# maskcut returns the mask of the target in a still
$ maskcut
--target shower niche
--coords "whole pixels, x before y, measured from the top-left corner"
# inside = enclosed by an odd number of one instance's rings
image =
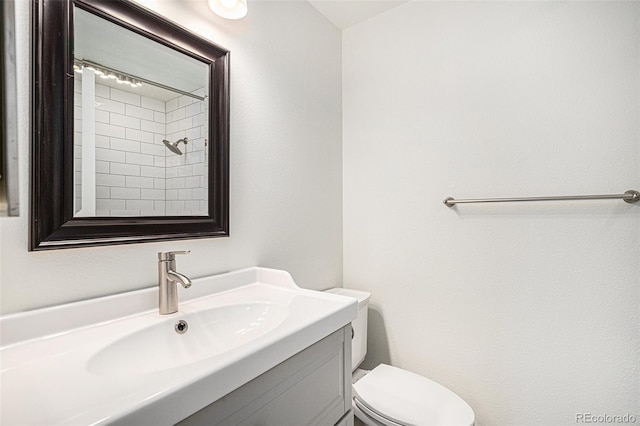
[[[228,154],[229,140],[228,51],[130,1],[72,0],[36,0],[34,10],[34,64],[36,80],[33,105],[31,221],[30,250],[36,250],[185,238],[228,236]]]

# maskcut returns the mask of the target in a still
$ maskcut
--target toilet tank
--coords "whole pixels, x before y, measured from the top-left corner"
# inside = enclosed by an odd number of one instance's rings
[[[370,296],[370,292],[341,288],[330,288],[327,292],[358,299],[358,311],[356,319],[352,323],[353,330],[352,347],[352,372],[361,364],[365,357],[367,350],[367,329],[368,307]]]

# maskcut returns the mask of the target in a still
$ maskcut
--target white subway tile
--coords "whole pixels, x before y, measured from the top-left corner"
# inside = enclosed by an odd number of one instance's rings
[[[165,176],[167,179],[171,179],[179,177],[178,176],[178,171],[176,167],[167,167],[165,170]]]
[[[129,140],[117,138],[111,138],[110,145],[111,149],[130,152],[136,153],[140,152],[141,143],[137,141],[133,140]]]
[[[204,153],[201,151],[196,151],[189,153],[189,154],[186,160],[187,164],[195,165],[196,164],[203,163],[204,161]]]
[[[193,127],[186,130],[186,135],[190,140],[193,139],[197,139],[201,137],[201,127],[199,126],[197,127]]]
[[[108,124],[96,122],[95,125],[95,129],[96,135],[100,135],[119,138],[125,138],[125,128]]]
[[[165,144],[159,145],[150,144],[146,143],[142,143],[144,144],[141,144],[141,152],[145,154],[150,154],[156,156],[161,156],[165,155],[168,150],[164,145]]]
[[[113,125],[119,126],[131,129],[141,129],[141,120],[138,118],[132,117],[125,115],[114,113],[110,113],[110,123]]]
[[[100,161],[96,160],[95,165],[95,172],[98,173],[110,173],[110,162],[106,161]]]
[[[190,105],[194,102],[196,102],[195,98],[185,95],[183,95],[179,97],[178,100],[179,107],[187,107],[185,106]]]
[[[110,193],[110,187],[108,186],[96,186],[96,199],[109,199],[111,198]]]
[[[137,106],[141,106],[141,99],[140,95],[138,95],[121,90],[113,88],[111,88],[110,93],[110,99]]]
[[[173,167],[177,166],[181,164],[181,160],[183,156],[176,155],[172,155],[168,157],[166,157],[166,167]]]
[[[198,211],[200,208],[200,202],[197,200],[189,200],[185,201],[185,208],[190,211],[192,215],[194,211]]]
[[[150,177],[128,176],[126,176],[126,186],[129,188],[147,188],[154,189],[154,179]]]
[[[165,177],[165,170],[163,167],[147,166],[141,166],[140,173],[141,176],[145,177],[160,178],[164,179]]]
[[[125,200],[134,199],[141,199],[141,189],[136,188],[111,187],[111,195],[112,199],[127,199]]]
[[[145,108],[141,108],[133,105],[126,105],[126,115],[132,117],[148,120],[153,120],[154,115],[154,111],[150,109]]]
[[[177,109],[179,106],[178,98],[173,98],[175,99],[170,100],[165,103],[166,107],[166,113],[168,113]]]
[[[179,122],[177,121],[173,122],[168,122],[165,126],[165,131],[167,135],[169,135],[179,131]]]
[[[105,148],[109,148],[110,146],[110,137],[102,135],[95,135],[95,143],[96,147]]]
[[[146,166],[153,165],[153,155],[126,152],[126,163],[131,164],[135,164],[142,165]]]
[[[126,206],[127,210],[153,210],[153,201],[151,200],[127,200],[126,202]]]
[[[166,114],[163,112],[154,111],[154,113],[153,120],[157,122],[162,124],[166,124]]]
[[[145,166],[154,166],[154,156],[150,154],[142,154],[142,165]]]
[[[129,164],[112,162],[110,168],[110,173],[113,175],[121,175],[136,176],[140,176],[140,168],[141,166],[133,164]]]
[[[192,117],[200,114],[201,112],[201,107],[200,102],[197,102],[192,104],[185,107],[185,112],[186,116],[188,116]]]
[[[190,176],[185,178],[185,182],[186,188],[196,188],[200,186],[200,176]]]
[[[142,119],[140,125],[141,123],[141,128],[142,130],[164,135],[165,133],[165,125],[163,124],[148,120],[146,120]]]
[[[150,200],[165,200],[165,191],[162,189],[141,189],[141,199]],[[157,206],[154,208],[158,208]]]
[[[125,162],[125,153],[121,151],[117,151],[109,149],[101,148],[96,148],[95,153],[96,151],[96,160],[104,161],[119,162]]]
[[[171,200],[177,200],[178,198],[178,190],[176,189],[167,189],[164,191],[165,197],[164,199],[168,201]]]
[[[95,87],[95,95],[96,97],[109,98],[110,96],[110,89],[108,86],[101,84],[96,84]]]
[[[98,122],[109,124],[110,122],[110,114],[108,111],[96,109],[95,112],[95,121]]]
[[[124,187],[125,185],[125,176],[121,175],[114,175],[110,174],[96,173],[96,185],[113,187],[117,186]]]
[[[194,188],[192,193],[193,199],[201,200],[205,200],[207,199],[207,195],[205,189],[203,188]]]
[[[161,167],[164,168],[166,163],[166,158],[163,152],[163,154],[162,156],[156,155],[154,155],[154,163],[153,165],[157,167]]]
[[[178,167],[178,176],[184,177],[188,176],[192,176],[194,175],[193,170],[193,165],[182,165]]]
[[[166,188],[169,189],[174,189],[185,188],[185,178],[183,177],[176,177],[178,178],[167,179],[166,184]]]
[[[131,152],[127,152],[126,155],[126,163],[130,164],[134,164],[141,165],[142,163],[142,154]]]
[[[186,113],[185,108],[180,108],[173,111],[167,113],[167,117],[166,119],[167,123],[178,121],[185,118],[186,117]]]
[[[192,198],[192,189],[188,188],[186,189],[179,189],[178,192],[178,196],[179,200],[191,200]]]
[[[108,98],[96,96],[95,100],[96,102],[96,110],[104,110],[110,112],[118,113],[123,114],[125,113],[125,104],[121,102],[118,102]]]
[[[168,201],[167,204],[167,209],[170,210],[177,211],[186,209],[185,208],[185,202],[183,201]]]
[[[192,118],[192,124],[195,126],[204,126],[207,121],[205,113],[199,113],[201,114],[194,115]]]
[[[165,182],[166,184],[166,179],[162,178],[154,178],[154,188],[157,189],[165,189],[166,187]]]
[[[166,109],[165,103],[161,101],[154,99],[146,97],[142,97],[141,100],[141,106],[161,113],[165,113]]]
[[[154,200],[154,209],[164,211],[166,208],[166,202],[163,197],[163,199],[161,200]]]
[[[192,124],[192,119],[191,117],[187,117],[185,118],[180,120],[179,123],[179,127],[180,131],[185,131],[193,127]]]
[[[153,133],[148,132],[130,128],[126,128],[126,139],[139,141],[141,142],[152,143],[154,139]]]
[[[198,163],[193,165],[193,175],[204,176],[206,176],[206,170],[205,164],[207,163]]]
[[[106,199],[96,199],[96,209],[104,210],[119,209],[126,209],[126,204],[124,200]]]

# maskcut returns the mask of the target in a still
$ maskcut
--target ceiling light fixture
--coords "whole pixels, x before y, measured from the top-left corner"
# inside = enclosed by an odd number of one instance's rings
[[[247,4],[247,0],[208,0],[208,4],[211,10],[218,15],[224,18],[229,19],[240,19],[246,16],[248,9]]]

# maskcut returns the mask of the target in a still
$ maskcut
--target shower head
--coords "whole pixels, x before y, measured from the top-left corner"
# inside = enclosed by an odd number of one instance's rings
[[[163,140],[163,142],[168,149],[174,153],[180,155],[182,155],[182,151],[179,149],[177,145],[182,142],[186,147],[187,141],[187,137],[180,139],[173,143],[167,140]]]

